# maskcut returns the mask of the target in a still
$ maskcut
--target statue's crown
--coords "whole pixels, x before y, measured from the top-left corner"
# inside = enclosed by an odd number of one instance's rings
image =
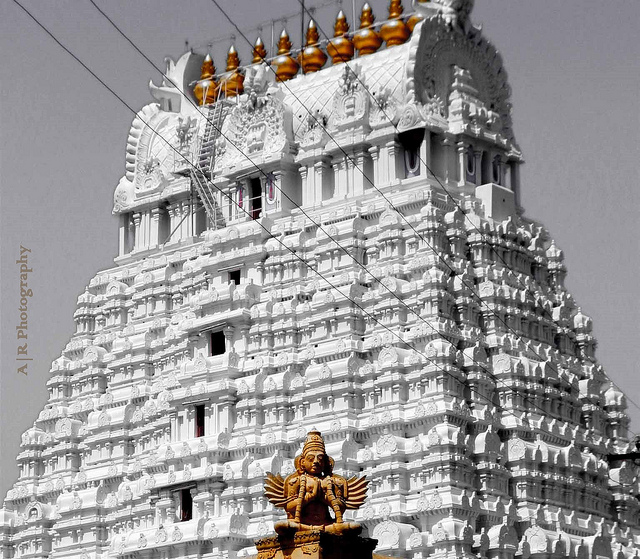
[[[316,430],[313,430],[308,433],[303,447],[302,454],[303,455],[310,451],[320,451],[326,454],[326,452],[324,440],[320,432]]]

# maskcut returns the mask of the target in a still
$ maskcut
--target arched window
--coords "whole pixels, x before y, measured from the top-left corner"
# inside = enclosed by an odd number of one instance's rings
[[[493,159],[492,164],[492,168],[493,182],[497,184],[502,184],[502,172],[500,156],[496,155]]]
[[[276,179],[273,173],[269,173],[265,179],[266,193],[266,198],[268,203],[271,204],[275,202],[276,196],[275,190],[276,188]]]
[[[476,183],[476,161],[474,151],[472,147],[468,146],[466,150],[466,182]]]
[[[424,129],[414,129],[399,133],[399,140],[403,149],[404,162],[405,178],[420,175],[420,149],[424,136]]]

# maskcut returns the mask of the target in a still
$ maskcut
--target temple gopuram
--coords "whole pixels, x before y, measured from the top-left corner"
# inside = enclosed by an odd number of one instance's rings
[[[3,559],[226,559],[318,556],[320,544],[334,547],[335,557],[386,556],[410,559],[636,559],[640,557],[640,486],[625,398],[596,359],[592,322],[565,287],[564,254],[543,225],[527,215],[520,203],[522,154],[513,133],[508,79],[500,54],[473,22],[473,0],[390,1],[387,13],[375,14],[365,3],[357,22],[338,12],[334,28],[323,30],[307,13],[305,45],[294,45],[284,28],[270,53],[258,37],[250,60],[241,60],[234,45],[218,69],[215,54],[187,52],[169,64],[161,83],[150,82],[150,102],[138,112],[128,133],[123,176],[115,187],[113,211],[119,221],[119,255],[88,283],[72,315],[77,329],[52,366],[47,382],[49,400],[22,438],[18,476],[0,509],[0,541]]]

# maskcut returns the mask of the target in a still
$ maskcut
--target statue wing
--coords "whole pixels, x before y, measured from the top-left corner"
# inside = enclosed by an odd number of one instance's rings
[[[281,475],[268,472],[264,483],[264,493],[267,498],[275,507],[284,508],[288,500],[285,495],[284,486],[284,480]]]
[[[366,499],[368,486],[369,482],[366,478],[366,476],[359,478],[355,476],[346,480],[347,489],[345,497],[346,509],[357,509],[361,507]]]

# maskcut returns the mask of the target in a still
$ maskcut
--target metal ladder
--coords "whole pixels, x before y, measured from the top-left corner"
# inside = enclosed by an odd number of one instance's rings
[[[224,107],[222,89],[219,88],[215,103],[209,107],[205,116],[207,120],[195,167],[191,171],[192,183],[206,211],[210,227],[214,229],[225,227],[224,217],[216,198],[211,178],[212,172],[215,166],[215,152],[216,142],[219,137],[222,124]]]

